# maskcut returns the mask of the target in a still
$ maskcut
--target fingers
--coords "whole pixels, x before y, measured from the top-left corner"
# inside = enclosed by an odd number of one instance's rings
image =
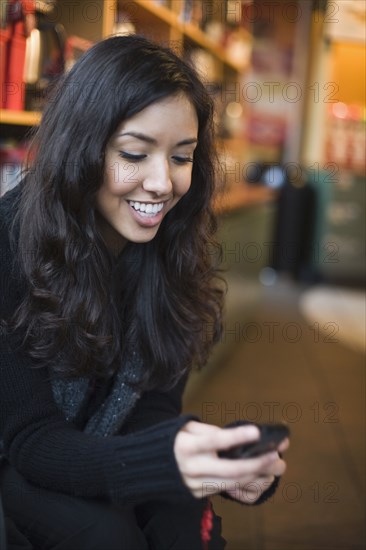
[[[286,438],[285,440],[281,442],[281,443],[278,447],[278,451],[281,453],[285,451],[289,448],[290,442],[289,443],[289,438]]]
[[[256,458],[234,459],[230,459],[218,458],[213,452],[212,454],[198,455],[191,459],[186,465],[186,470],[192,478],[201,477],[206,477],[219,478],[223,480],[228,479],[240,479],[249,475],[258,477],[261,476],[274,475],[279,476],[285,471],[286,465],[284,461],[280,459],[277,452],[271,452]]]
[[[275,480],[275,476],[265,476],[257,478],[248,478],[241,480],[232,479],[223,481],[221,478],[211,478],[203,479],[201,483],[194,483],[191,490],[196,497],[200,498],[223,492],[228,493],[233,498],[240,501],[253,502],[259,498],[272,484]]]
[[[184,427],[184,432],[198,436],[191,441],[194,448],[189,449],[191,452],[202,453],[217,451],[230,448],[230,447],[255,441],[260,438],[260,431],[256,426],[252,425],[229,428],[225,429],[210,425],[193,421],[189,421]]]
[[[216,426],[194,421],[190,421],[184,426],[183,430],[187,433],[193,434],[201,437],[196,440],[197,445],[196,452],[205,452],[222,450],[242,444],[250,443],[259,439],[260,435],[259,429],[254,424],[250,425],[223,429]],[[289,438],[285,438],[278,447],[277,450],[282,453],[288,449],[290,443]]]
[[[217,454],[219,450],[251,442],[259,439],[260,435],[259,429],[253,425],[241,426],[223,429],[216,426],[190,421],[177,433],[174,448],[177,463],[184,482],[195,497],[200,498],[205,487],[213,494],[224,491],[237,490],[237,486],[246,488],[245,493],[236,499],[245,502],[254,502],[260,495],[273,481],[275,477],[279,477],[285,472],[286,464],[280,457],[277,451],[272,451],[256,457],[249,458],[231,459],[219,458]],[[289,442],[287,438],[277,447],[280,452],[288,448]]]

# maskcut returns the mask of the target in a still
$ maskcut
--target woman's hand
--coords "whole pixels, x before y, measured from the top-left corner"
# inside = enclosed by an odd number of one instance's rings
[[[276,450],[254,458],[236,459],[219,458],[217,452],[238,445],[255,441],[260,437],[259,429],[253,425],[243,426],[224,429],[211,425],[190,420],[177,434],[174,446],[175,455],[179,469],[185,484],[196,498],[201,498],[221,492],[227,492],[232,498],[245,503],[252,503],[259,499],[263,492],[269,488],[276,476],[282,475],[286,468],[286,464],[279,456],[278,451],[282,452],[288,448],[289,444],[288,439],[284,440]]]

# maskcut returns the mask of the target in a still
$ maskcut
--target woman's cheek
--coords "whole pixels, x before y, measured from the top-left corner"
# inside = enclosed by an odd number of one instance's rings
[[[136,174],[138,170],[136,166],[131,163],[126,163],[116,160],[111,162],[106,166],[104,183],[108,190],[114,193],[121,193],[126,192],[132,187],[136,186]]]

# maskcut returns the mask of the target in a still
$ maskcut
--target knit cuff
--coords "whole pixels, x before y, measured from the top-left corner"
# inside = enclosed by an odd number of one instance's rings
[[[134,505],[156,499],[160,500],[195,499],[184,483],[177,464],[174,453],[174,443],[177,432],[190,420],[200,421],[195,415],[184,415],[157,424],[147,429],[122,436],[114,436],[114,458],[106,466],[105,474],[109,495],[112,500],[125,505]],[[116,441],[119,437],[121,444],[116,446]]]
[[[231,496],[229,493],[225,492],[220,493],[222,497],[228,500],[232,500],[242,505],[247,506],[247,505],[252,506],[260,505],[269,499],[275,492],[279,484],[281,477],[275,477],[273,483],[269,486],[267,490],[262,493],[260,497],[256,501],[250,502],[245,502],[239,501]]]

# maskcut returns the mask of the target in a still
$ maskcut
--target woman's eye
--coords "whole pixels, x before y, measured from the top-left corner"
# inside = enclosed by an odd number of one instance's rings
[[[119,154],[119,156],[126,160],[128,160],[131,162],[137,162],[141,161],[146,158],[146,155],[144,154],[133,154],[122,151],[120,151]]]
[[[175,156],[173,157],[172,157],[174,161],[178,163],[179,164],[193,163],[193,158],[191,157],[185,157]]]

